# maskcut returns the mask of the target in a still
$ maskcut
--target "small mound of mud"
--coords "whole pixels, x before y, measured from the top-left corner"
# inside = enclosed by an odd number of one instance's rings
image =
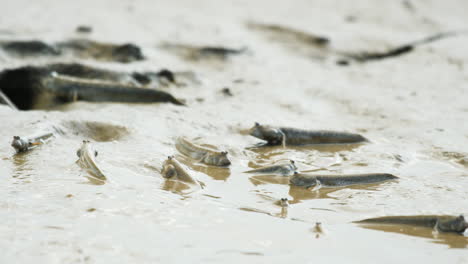
[[[120,139],[124,137],[130,133],[127,128],[123,126],[114,125],[106,123],[101,122],[87,121],[68,121],[63,123],[64,127],[68,129],[73,134],[82,138],[88,138],[98,142],[107,142]]]
[[[439,155],[444,158],[450,160],[454,161],[454,162],[458,163],[463,166],[468,167],[468,154],[456,152],[446,151],[442,151]]]

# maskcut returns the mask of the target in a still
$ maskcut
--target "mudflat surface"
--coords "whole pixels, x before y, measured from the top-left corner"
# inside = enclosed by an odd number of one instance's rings
[[[187,107],[164,104],[96,104],[80,102],[48,111],[14,111],[0,104],[0,219],[0,263],[240,263],[326,262],[331,263],[467,263],[468,237],[451,234],[433,234],[432,230],[389,226],[362,227],[350,222],[366,218],[388,215],[444,214],[468,214],[468,69],[467,36],[458,36],[423,45],[403,56],[371,63],[337,66],[333,57],[312,56],[303,44],[289,44],[248,28],[246,22],[273,23],[328,37],[333,49],[342,51],[381,50],[441,32],[466,29],[466,1],[283,1],[174,1],[3,1],[0,13],[0,39],[39,39],[52,42],[84,36],[74,32],[77,25],[90,25],[94,31],[87,37],[95,40],[118,43],[132,42],[142,47],[147,60],[128,64],[105,63],[66,57],[16,58],[0,51],[0,68],[4,69],[28,64],[39,65],[54,61],[83,63],[115,70],[136,71],[168,69],[179,71],[192,71],[201,79],[199,84],[163,88],[187,102]],[[256,166],[294,159],[301,171],[316,171],[320,173],[360,173],[383,172],[399,176],[400,180],[369,186],[311,191],[290,187],[285,180],[242,173]],[[291,147],[250,148],[260,141],[244,133],[256,122],[301,128],[339,130],[362,133],[371,143],[355,147]],[[168,155],[179,155],[173,144],[178,136],[186,136],[228,151],[232,164],[228,169],[212,168],[178,156],[205,187],[193,190],[166,182],[160,175],[161,164]],[[248,52],[225,60],[191,61],[159,47],[165,42],[199,45],[220,45],[236,48],[248,47]],[[76,152],[83,139],[89,139],[99,153],[97,161],[109,180],[104,185],[93,185],[76,163]],[[53,127],[63,132],[47,144],[17,156],[9,145],[14,135],[26,136]],[[274,202],[284,197],[291,201],[286,216]],[[317,235],[313,228],[316,222],[322,223],[326,233]],[[220,90],[230,88],[233,96],[225,96]]]

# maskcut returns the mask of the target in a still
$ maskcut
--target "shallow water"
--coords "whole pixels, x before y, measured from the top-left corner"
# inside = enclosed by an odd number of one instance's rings
[[[397,226],[362,226],[350,222],[375,216],[430,214],[468,215],[468,168],[465,161],[468,155],[467,56],[465,49],[468,37],[462,36],[428,44],[407,55],[378,62],[340,67],[329,61],[318,61],[250,30],[244,25],[249,20],[287,25],[304,31],[329,37],[334,49],[376,49],[406,42],[437,32],[463,28],[467,23],[462,1],[436,1],[414,2],[416,12],[411,12],[398,2],[379,3],[363,0],[349,5],[340,1],[298,1],[273,4],[269,1],[201,1],[145,2],[141,1],[65,3],[45,0],[40,2],[10,1],[3,4],[0,19],[0,38],[5,39],[40,39],[57,41],[78,36],[73,30],[81,23],[94,27],[90,37],[96,40],[123,43],[131,41],[141,46],[148,60],[125,65],[78,60],[93,65],[118,70],[157,70],[194,71],[201,84],[163,88],[187,102],[187,107],[164,104],[95,104],[78,102],[49,111],[14,111],[0,104],[0,190],[0,263],[80,263],[229,262],[282,263],[289,261],[340,263],[390,263],[415,261],[429,263],[466,263],[468,237],[450,234],[433,234],[431,230]],[[289,186],[284,178],[257,177],[243,172],[253,168],[291,160],[295,160],[299,170],[330,174],[384,172],[400,176],[399,180],[375,185],[311,191]],[[260,141],[244,133],[254,122],[307,129],[323,129],[358,132],[371,142],[356,146],[257,147]],[[248,53],[220,61],[187,61],[158,47],[163,41],[248,48]],[[178,136],[186,136],[228,151],[232,165],[228,168],[211,167],[180,156],[173,144]],[[96,161],[108,179],[104,185],[94,185],[76,162],[76,152],[83,139],[89,139],[99,154]],[[170,155],[175,155],[204,186],[199,190],[180,183],[166,182],[160,174],[162,162]],[[27,136],[38,131],[59,130],[55,138],[27,153],[16,155],[9,145],[14,135]],[[47,63],[51,58],[28,59],[13,58],[0,52],[0,68]],[[284,197],[290,200],[286,215],[275,202]],[[313,229],[316,222],[321,222],[325,231],[318,236]],[[234,96],[225,96],[220,90],[229,87]],[[345,18],[352,15],[358,19],[350,24]],[[71,56],[53,61],[76,61]]]

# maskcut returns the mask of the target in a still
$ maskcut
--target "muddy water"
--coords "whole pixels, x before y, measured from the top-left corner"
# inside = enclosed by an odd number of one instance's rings
[[[229,262],[282,263],[289,261],[340,263],[388,263],[417,261],[424,263],[467,263],[467,237],[450,234],[433,234],[432,230],[404,227],[355,225],[352,221],[383,215],[446,214],[468,214],[468,168],[466,164],[468,140],[467,37],[452,38],[424,46],[405,56],[363,65],[337,66],[333,60],[318,60],[246,27],[246,21],[281,24],[330,38],[334,49],[380,49],[438,32],[466,27],[465,3],[461,1],[414,2],[412,10],[398,2],[378,3],[362,0],[349,5],[340,1],[295,1],[272,5],[270,1],[201,1],[139,1],[66,3],[46,0],[37,2],[9,1],[1,4],[0,37],[4,39],[39,39],[55,41],[76,37],[75,26],[89,24],[95,29],[89,36],[95,40],[123,43],[131,41],[141,46],[148,60],[125,65],[82,61],[92,65],[118,70],[158,70],[162,68],[196,72],[201,84],[163,88],[187,102],[188,108],[165,104],[140,105],[76,103],[48,111],[15,112],[0,104],[0,189],[0,263],[80,263]],[[310,191],[288,186],[286,179],[249,175],[245,170],[294,159],[300,170],[322,173],[356,173],[385,172],[399,176],[400,180],[375,185]],[[254,147],[260,142],[244,133],[255,122],[300,128],[344,130],[363,134],[371,142],[360,146],[271,148]],[[248,46],[249,52],[225,60],[189,61],[158,47],[165,41],[205,45]],[[180,156],[173,145],[178,136],[186,136],[228,151],[232,164],[229,168],[213,168]],[[105,184],[95,185],[76,163],[76,152],[84,138],[90,140],[98,153],[96,160],[108,179]],[[183,184],[167,182],[160,175],[161,164],[168,155],[175,155],[203,185],[201,190]],[[14,135],[25,136],[49,130],[58,132],[53,140],[27,153],[16,155],[9,145]],[[0,51],[0,68],[49,62],[50,58],[13,59]],[[274,203],[283,196],[291,201],[286,212]],[[322,222],[324,233],[319,235],[314,228],[316,222]],[[77,60],[66,56],[52,60],[69,62]],[[220,90],[229,87],[234,96],[225,96]]]

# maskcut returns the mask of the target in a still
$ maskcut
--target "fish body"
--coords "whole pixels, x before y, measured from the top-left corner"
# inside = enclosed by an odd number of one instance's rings
[[[90,143],[90,141],[84,140],[81,147],[77,151],[77,155],[79,158],[77,162],[78,165],[82,168],[86,170],[90,175],[99,180],[103,181],[107,180],[107,178],[97,164],[95,158],[97,156],[97,152],[91,148]]]
[[[275,127],[263,125],[256,123],[254,127],[250,129],[250,135],[263,140],[267,141],[269,145],[299,145],[322,144],[345,144],[360,143],[368,141],[366,138],[358,134],[345,132],[322,130],[311,131],[293,128],[281,127]]]
[[[227,156],[228,153],[225,151],[218,151],[214,150],[194,144],[190,142],[186,139],[181,137],[176,140],[176,148],[183,154],[189,157],[200,161],[208,165],[219,166],[229,166],[231,163]]]
[[[53,136],[53,133],[48,132],[37,136],[28,137],[22,138],[18,136],[14,136],[11,145],[16,151],[18,153],[27,151],[34,147],[38,145],[44,144],[45,140],[46,140]]]
[[[366,219],[354,222],[356,223],[373,224],[386,224],[407,225],[434,228],[441,232],[447,232],[464,233],[468,225],[463,215],[458,216],[442,215],[417,215],[415,216],[389,216],[373,218]]]
[[[287,198],[281,198],[281,199],[275,202],[275,204],[281,207],[286,208],[289,206],[289,202]]]
[[[312,45],[318,47],[327,47],[330,42],[329,38],[317,35],[312,34],[296,29],[276,24],[266,24],[250,22],[246,25],[250,28],[256,30],[260,30],[270,34],[273,36],[286,40],[302,43],[306,45]]]
[[[235,55],[240,54],[246,51],[246,48],[238,49],[227,48],[223,47],[215,46],[208,46],[206,47],[199,47],[198,50],[199,56],[217,56],[224,59],[231,55]]]
[[[182,103],[178,101],[168,93],[152,89],[139,88],[131,85],[120,84],[113,82],[96,81],[64,76],[51,76],[48,78],[43,78],[43,86],[49,88],[57,95],[63,98],[70,98],[75,97],[76,100],[95,102],[116,102],[139,103],[170,102],[178,105],[182,105]]]
[[[131,62],[144,60],[145,58],[140,48],[134,44],[130,43],[121,44],[105,43],[98,42],[86,39],[74,39],[62,42],[61,42],[56,45],[60,50],[65,51],[69,51],[80,57],[85,58],[92,58],[97,60],[106,61],[114,61],[123,63],[127,63]]]
[[[290,183],[293,185],[307,188],[314,187],[319,185],[322,187],[339,187],[362,184],[370,184],[382,182],[390,180],[398,179],[398,177],[391,174],[385,173],[358,174],[342,175],[317,175],[311,174],[295,173],[290,179]]]
[[[39,109],[46,109],[63,104],[76,101],[103,102],[142,103],[169,102],[178,105],[184,105],[168,93],[152,89],[142,88],[138,86],[109,81],[92,80],[88,79],[71,77],[58,74],[45,68],[33,67],[29,67],[6,70],[0,73],[0,88],[3,92],[13,103],[18,108],[22,110]]]
[[[54,46],[38,40],[25,40],[21,41],[11,41],[0,43],[0,47],[2,48],[7,52],[22,56],[32,56],[51,55],[55,56],[61,54],[60,50]]]
[[[190,60],[197,61],[205,59],[212,59],[225,60],[234,55],[238,55],[243,53],[248,49],[246,48],[236,49],[219,46],[198,46],[183,44],[167,43],[163,43],[161,47],[178,55],[185,58]]]

